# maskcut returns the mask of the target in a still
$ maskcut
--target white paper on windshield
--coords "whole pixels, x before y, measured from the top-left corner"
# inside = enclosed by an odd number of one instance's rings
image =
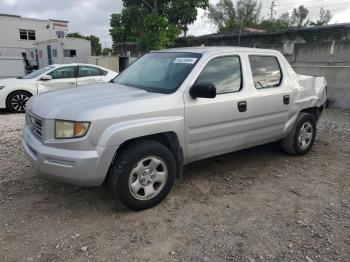
[[[190,64],[194,64],[196,62],[197,58],[183,57],[185,58],[176,58],[173,63],[177,63]]]

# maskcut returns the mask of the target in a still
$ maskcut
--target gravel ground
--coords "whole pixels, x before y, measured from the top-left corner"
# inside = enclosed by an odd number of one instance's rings
[[[83,188],[60,184],[38,175],[25,158],[21,148],[20,137],[24,116],[20,114],[0,114],[0,261],[251,261],[350,261],[350,110],[331,109],[325,112],[319,124],[319,131],[313,150],[304,157],[294,157],[284,154],[276,144],[262,146],[190,164],[185,168],[183,180],[178,183],[164,202],[154,208],[140,212],[131,212],[113,201],[106,188]]]

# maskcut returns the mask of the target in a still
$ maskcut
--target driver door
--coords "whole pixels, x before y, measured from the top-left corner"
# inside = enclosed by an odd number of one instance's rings
[[[38,93],[42,93],[52,91],[59,90],[59,89],[75,87],[77,84],[77,77],[76,79],[77,67],[75,66],[67,66],[65,67],[61,67],[54,70],[47,74],[53,78],[50,80],[45,80],[39,79],[37,83],[38,87]]]

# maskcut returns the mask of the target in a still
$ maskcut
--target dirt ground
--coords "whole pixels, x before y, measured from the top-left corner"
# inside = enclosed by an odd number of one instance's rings
[[[319,124],[319,131],[313,150],[304,157],[294,157],[287,155],[275,144],[266,145],[194,163],[185,168],[183,180],[178,182],[166,200],[154,208],[140,212],[131,212],[112,200],[106,188],[83,188],[60,184],[38,175],[25,158],[21,148],[20,136],[24,118],[22,114],[0,114],[0,261],[250,261],[350,261],[350,110],[331,109],[325,112]]]

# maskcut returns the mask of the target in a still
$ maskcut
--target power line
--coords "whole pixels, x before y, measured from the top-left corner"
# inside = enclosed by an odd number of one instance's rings
[[[337,11],[344,10],[344,7],[338,6],[340,7],[328,8],[327,9],[327,10],[332,11]],[[296,7],[290,7],[292,8],[282,9],[277,9],[276,11],[280,12],[283,11],[291,11]],[[305,8],[317,8],[317,7],[319,8],[326,7],[324,6],[317,5],[313,6],[305,6]],[[350,6],[349,7],[350,9]]]
[[[329,3],[325,3],[322,1],[318,0],[314,0],[310,1],[304,1],[297,3],[295,1],[291,2],[288,2],[275,5],[277,6],[292,5],[305,5],[309,3],[315,3],[315,2],[319,3],[319,5],[329,4]],[[344,3],[339,3],[341,4],[345,4],[346,2],[342,2]],[[325,0],[323,1],[327,1],[329,2],[329,0]],[[348,4],[349,2],[349,1],[347,2]]]
[[[349,9],[350,8],[350,4],[349,2],[345,3],[345,2],[343,3],[337,3],[329,4],[331,3],[327,4],[311,5],[303,5],[306,7],[319,7],[332,6],[332,7],[334,6],[338,6],[345,5],[343,4],[349,5]],[[291,8],[281,9],[277,9],[280,10],[290,10],[294,8],[292,6]],[[301,5],[295,4],[295,6],[299,6]],[[284,5],[275,5],[277,6],[281,6],[281,7]],[[343,7],[338,7],[341,8]]]

